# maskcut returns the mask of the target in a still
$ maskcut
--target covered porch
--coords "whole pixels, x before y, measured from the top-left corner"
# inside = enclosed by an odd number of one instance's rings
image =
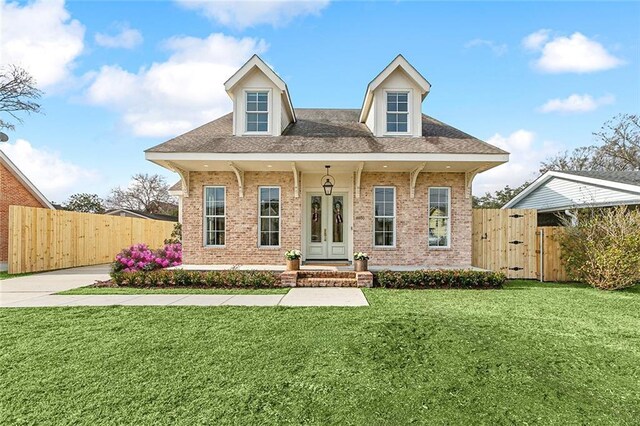
[[[400,256],[409,257],[408,251],[425,248],[427,199],[426,190],[428,186],[451,188],[454,214],[466,217],[471,204],[471,184],[477,174],[505,161],[502,155],[426,154],[387,153],[383,154],[284,154],[266,153],[262,154],[220,153],[203,154],[147,152],[148,159],[179,174],[181,178],[181,189],[179,193],[182,205],[192,197],[202,197],[202,187],[209,185],[225,185],[229,214],[236,203],[247,208],[255,208],[252,203],[261,185],[281,187],[281,229],[285,230],[277,247],[280,252],[293,248],[301,249],[304,267],[311,269],[349,269],[355,251],[377,252],[371,267],[384,269],[404,267],[417,269],[438,268],[469,268],[467,260],[454,258],[448,261],[444,252],[433,255],[442,258],[435,267],[425,256],[401,261]],[[399,225],[394,230],[394,247],[377,250],[374,246],[372,190],[377,187],[394,187],[394,208],[397,212]],[[232,268],[230,261],[212,265],[205,261],[185,259],[195,268]],[[275,255],[255,263],[258,268],[279,268]],[[399,224],[421,223],[418,232],[402,229]],[[262,256],[266,251],[258,242],[247,248]],[[236,263],[250,269],[255,262],[240,258]],[[315,261],[335,261],[347,264],[334,266],[324,264],[316,265]],[[450,236],[456,245],[465,231]],[[192,214],[195,205],[202,203],[200,199],[189,201]],[[332,184],[330,190],[323,186],[328,178]],[[224,183],[220,178],[221,173],[228,177]]]

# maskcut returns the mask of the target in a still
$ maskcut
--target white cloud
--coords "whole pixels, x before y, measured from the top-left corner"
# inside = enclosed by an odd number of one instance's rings
[[[175,0],[180,4],[189,9],[200,11],[206,17],[223,25],[240,29],[262,24],[269,24],[275,27],[284,26],[299,16],[310,15],[316,15],[329,4],[329,0],[258,0],[252,1],[248,0],[234,1],[210,0]]]
[[[104,33],[95,33],[95,40],[98,45],[109,48],[118,48],[131,49],[139,45],[143,42],[143,38],[141,32],[138,30],[130,28],[125,24],[116,26],[119,32],[113,35],[111,35]]]
[[[529,35],[523,39],[522,43],[525,48],[529,50],[539,50],[543,45],[549,38],[550,30],[546,29],[541,29]]]
[[[503,43],[498,43],[491,40],[477,39],[473,39],[465,44],[465,48],[484,47],[488,48],[497,56],[501,56],[507,53],[508,49],[507,45]]]
[[[545,113],[555,112],[566,113],[576,113],[587,112],[595,110],[600,106],[607,105],[614,103],[615,99],[613,95],[608,94],[598,98],[594,98],[588,94],[573,94],[564,99],[557,98],[549,100],[539,108],[539,111]]]
[[[538,171],[540,162],[561,151],[562,147],[550,141],[537,141],[535,133],[521,128],[507,136],[497,133],[486,141],[511,153],[509,162],[481,174],[474,180],[473,191],[475,195],[482,195],[486,192],[492,192],[508,185],[513,188],[519,186],[527,180],[531,180],[538,176]]]
[[[567,72],[586,73],[612,69],[621,65],[625,62],[611,54],[599,43],[578,32],[574,33],[570,36],[550,36],[550,30],[540,30],[529,35],[523,39],[522,44],[526,49],[540,53],[540,57],[535,60],[533,64],[535,68],[542,72],[551,73],[563,73]]]
[[[210,121],[231,110],[231,102],[222,85],[252,54],[266,52],[267,46],[263,40],[248,38],[239,39],[221,34],[211,34],[208,38],[178,37],[168,40],[164,46],[173,53],[165,62],[154,63],[133,73],[116,66],[104,66],[96,74],[85,95],[90,103],[109,107],[122,113],[123,122],[138,136],[172,136],[191,129],[200,124]]]
[[[23,139],[17,139],[15,143],[3,143],[0,147],[11,160],[40,191],[50,200],[61,202],[74,192],[85,190],[91,182],[99,178],[96,171],[84,168],[61,158],[59,153],[34,147],[27,141]]]
[[[21,6],[17,3],[6,3],[0,0],[0,10],[2,29],[2,35],[0,43],[1,59],[3,63],[10,63],[22,66],[32,74],[37,81],[39,87],[43,88],[64,81],[68,76],[75,60],[83,50],[83,43],[85,28],[80,22],[71,18],[69,12],[65,9],[63,0],[40,0]]]

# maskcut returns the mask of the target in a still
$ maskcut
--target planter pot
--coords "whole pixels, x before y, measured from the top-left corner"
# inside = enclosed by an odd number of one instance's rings
[[[368,260],[364,259],[366,260],[354,260],[354,270],[357,272],[363,272],[368,270]]]
[[[300,268],[300,259],[288,260],[287,258],[286,263],[286,268],[288,271],[292,271],[299,270]]]

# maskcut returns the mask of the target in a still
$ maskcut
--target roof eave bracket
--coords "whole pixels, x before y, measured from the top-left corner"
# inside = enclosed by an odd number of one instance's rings
[[[182,193],[183,198],[189,198],[189,180],[190,174],[188,170],[183,169],[172,162],[167,162],[171,169],[179,175],[181,179]]]
[[[364,167],[364,162],[359,162],[358,167],[355,172],[355,194],[356,198],[360,198],[360,197],[361,175]]]
[[[294,179],[294,198],[299,198],[299,172],[296,167],[296,163],[292,161],[291,165],[293,173]]]
[[[233,162],[229,162],[229,166],[234,172],[236,176],[238,182],[239,192],[239,197],[243,199],[244,191],[244,171],[236,166]]]
[[[471,171],[465,172],[465,196],[468,200],[471,196],[472,190],[472,184],[473,180],[478,173],[482,170],[478,168]]]
[[[415,188],[418,176],[419,176],[420,172],[422,172],[425,167],[427,163],[425,162],[424,162],[410,172],[410,197],[412,200],[415,196]]]

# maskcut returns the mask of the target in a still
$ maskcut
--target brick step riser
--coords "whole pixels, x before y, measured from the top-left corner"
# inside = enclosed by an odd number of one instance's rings
[[[341,272],[329,271],[312,271],[308,272],[306,271],[304,272],[298,272],[298,279],[317,278],[325,278],[330,279],[339,278],[352,279],[356,279],[356,272],[345,272],[339,271]]]
[[[302,278],[297,280],[296,287],[357,287],[357,279],[343,279],[339,280],[325,279],[315,279],[311,280]]]

